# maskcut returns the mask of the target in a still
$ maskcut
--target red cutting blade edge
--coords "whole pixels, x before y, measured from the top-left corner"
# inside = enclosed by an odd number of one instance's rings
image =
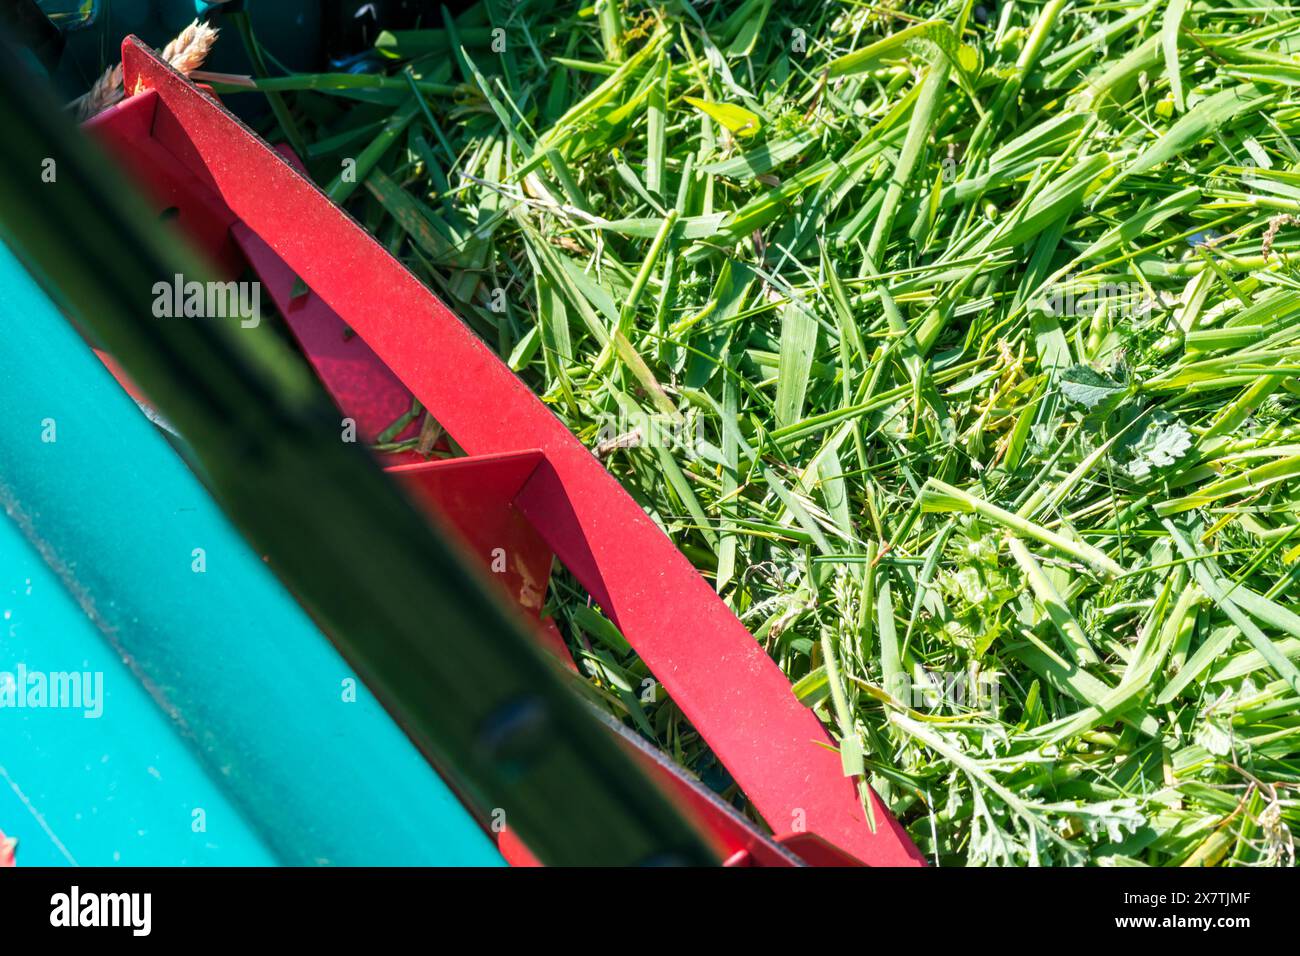
[[[151,136],[160,141],[361,338],[470,456],[537,450],[542,458],[513,502],[628,640],[775,832],[806,832],[844,850],[869,865],[924,865],[923,856],[873,793],[877,833],[871,831],[853,779],[846,777],[832,742],[815,715],[796,699],[785,676],[696,570],[593,455],[448,308],[362,228],[269,145],[137,39],[129,36],[122,47],[125,88],[133,95],[152,89],[159,98]]]

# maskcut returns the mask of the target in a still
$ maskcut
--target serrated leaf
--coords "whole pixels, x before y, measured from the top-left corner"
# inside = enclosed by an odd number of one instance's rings
[[[1186,455],[1192,444],[1194,438],[1180,419],[1158,411],[1133,447],[1133,457],[1125,466],[1129,474],[1137,478],[1147,477],[1155,468],[1169,467]]]
[[[1198,725],[1194,733],[1194,741],[1211,754],[1218,756],[1225,756],[1232,752],[1233,737],[1213,720],[1205,720]]]
[[[1067,399],[1088,409],[1093,409],[1107,400],[1124,394],[1127,390],[1125,386],[1106,375],[1084,365],[1077,365],[1062,373],[1060,386],[1062,392]]]

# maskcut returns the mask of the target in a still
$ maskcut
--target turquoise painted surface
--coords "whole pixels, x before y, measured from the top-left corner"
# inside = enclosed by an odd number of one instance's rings
[[[0,513],[0,685],[0,724],[0,831],[19,840],[17,862],[23,866],[269,865],[276,859],[176,733],[173,726],[11,520]],[[75,683],[61,684],[57,702],[69,706],[17,707],[30,701],[40,679],[76,673]]]
[[[0,504],[9,509],[83,607],[94,607],[101,637],[147,687],[152,700],[276,859],[286,864],[399,865],[500,865],[500,856],[475,822],[224,516],[155,427],[147,421],[4,246],[0,246],[0,326],[5,332],[7,368],[0,380]],[[72,740],[53,729],[42,740],[68,789],[82,785]],[[0,764],[12,763],[13,739],[0,728]]]

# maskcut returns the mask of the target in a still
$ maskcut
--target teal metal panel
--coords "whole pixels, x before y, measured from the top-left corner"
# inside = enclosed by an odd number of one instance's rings
[[[6,372],[0,379],[0,501],[94,620],[110,644],[280,862],[291,864],[496,865],[501,862],[491,841],[311,621],[241,538],[155,427],[146,420],[6,248],[0,246],[0,327],[5,328]],[[80,785],[70,741],[53,732],[43,743],[67,769],[67,787]],[[0,737],[0,764],[13,742]]]
[[[18,863],[24,866],[269,865],[276,859],[175,731],[173,725],[10,519],[0,514],[0,684],[0,761],[0,831],[18,839]],[[60,694],[48,694],[50,680],[59,681]],[[34,696],[43,681],[47,689],[42,699]]]

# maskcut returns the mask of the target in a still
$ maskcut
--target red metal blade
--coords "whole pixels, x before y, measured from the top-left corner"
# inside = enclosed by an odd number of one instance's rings
[[[244,223],[236,222],[230,230],[234,240],[258,275],[323,383],[341,410],[355,421],[358,440],[369,443],[411,408],[412,393],[375,354],[361,337],[350,333],[346,323],[317,296],[309,292],[293,297],[296,275],[271,248]],[[417,462],[425,459],[416,452],[399,452],[389,457],[392,463]],[[414,422],[392,439],[402,440],[414,437],[420,425]]]
[[[272,149],[133,37],[122,45],[127,90],[156,90],[159,98],[152,134],[217,192],[228,208],[354,330],[470,455],[502,454],[533,446],[544,456],[515,501],[549,546],[615,622],[765,818],[779,832],[799,825],[874,865],[914,865],[924,862],[900,826],[877,800],[874,812],[881,832],[871,833],[853,781],[845,777],[822,724],[794,696],[787,679],[688,561],[599,462],[461,321],[376,241]]]
[[[412,496],[429,510],[453,524],[479,564],[487,568],[491,577],[501,583],[514,602],[535,618],[539,616],[544,603],[553,555],[531,524],[512,503],[543,457],[539,451],[526,452],[450,459],[397,466],[386,470],[405,485]]]

